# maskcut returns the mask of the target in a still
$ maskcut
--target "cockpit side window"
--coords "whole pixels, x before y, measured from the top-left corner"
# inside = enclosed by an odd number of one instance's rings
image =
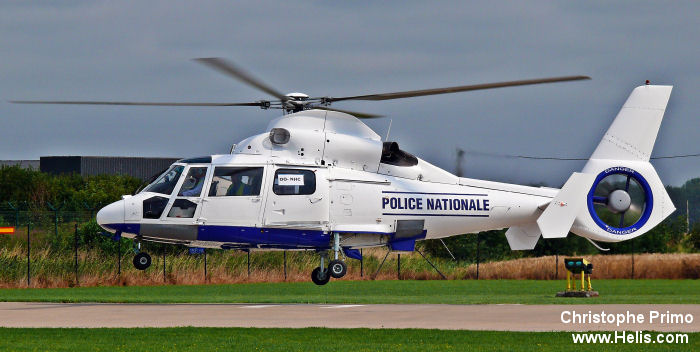
[[[208,195],[209,197],[230,196],[256,196],[260,195],[263,176],[263,167],[215,167]]]
[[[177,183],[185,167],[181,165],[173,165],[154,182],[143,190],[143,192],[151,192],[163,194],[168,195],[172,194]]]
[[[190,168],[177,196],[192,197],[197,197],[201,194],[205,181],[207,171],[207,167],[190,167]]]

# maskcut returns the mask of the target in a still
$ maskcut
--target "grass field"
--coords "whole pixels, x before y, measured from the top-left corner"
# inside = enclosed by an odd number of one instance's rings
[[[117,329],[8,329],[0,329],[0,350],[23,351],[49,350],[55,351],[269,351],[394,351],[566,351],[581,350],[582,346],[573,344],[570,332],[540,332],[536,333],[481,331],[458,331],[403,329],[399,330],[381,329],[335,329],[317,328],[295,329],[221,328],[161,328]],[[653,350],[668,351],[691,351],[700,349],[700,332],[688,335],[688,344],[643,345],[639,344],[589,345],[582,350],[607,350],[613,348],[616,352],[637,351],[642,347],[646,350],[653,346]]]
[[[700,280],[593,280],[593,287],[600,292],[600,297],[587,299],[573,298],[555,298],[554,294],[564,288],[565,281],[538,280],[494,280],[404,281],[391,280],[387,281],[332,281],[325,286],[318,287],[311,283],[264,283],[178,286],[174,285],[158,286],[128,286],[28,289],[0,289],[0,301],[88,302],[155,303],[352,303],[367,304],[376,303],[489,304],[494,303],[547,304],[700,304]]]

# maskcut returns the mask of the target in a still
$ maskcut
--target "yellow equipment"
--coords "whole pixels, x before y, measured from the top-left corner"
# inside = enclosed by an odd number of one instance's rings
[[[588,282],[587,291],[592,291],[590,277],[593,268],[592,264],[583,258],[565,258],[564,260],[565,266],[567,270],[567,291],[576,291],[575,275],[580,273],[581,282],[581,286],[580,291],[585,291],[584,286],[586,275],[588,273],[587,282]]]

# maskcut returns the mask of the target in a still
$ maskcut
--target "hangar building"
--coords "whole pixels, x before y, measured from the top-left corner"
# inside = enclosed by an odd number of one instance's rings
[[[179,158],[126,157],[92,156],[41,156],[39,163],[41,172],[53,174],[68,174],[73,173],[88,176],[106,174],[116,174],[129,175],[143,180],[147,180],[152,176],[168,167]]]

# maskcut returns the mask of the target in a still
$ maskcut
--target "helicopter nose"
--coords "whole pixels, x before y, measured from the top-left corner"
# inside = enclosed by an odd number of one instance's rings
[[[114,233],[116,230],[114,226],[115,225],[124,223],[124,202],[125,201],[121,200],[110,204],[99,210],[96,216],[96,220],[99,225],[104,229],[110,232]]]

